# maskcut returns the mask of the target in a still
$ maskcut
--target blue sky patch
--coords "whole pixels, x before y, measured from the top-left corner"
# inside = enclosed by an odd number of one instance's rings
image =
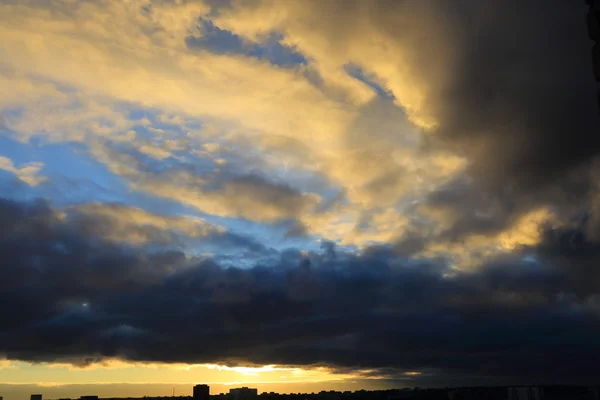
[[[220,28],[214,25],[211,21],[204,19],[200,19],[200,23],[204,34],[201,38],[191,37],[187,39],[188,47],[193,48],[206,50],[218,54],[235,54],[242,55],[268,61],[272,64],[283,67],[287,67],[306,64],[307,60],[304,56],[293,48],[281,44],[283,36],[277,33],[272,33],[268,35],[259,43],[253,42],[245,39],[229,31]]]
[[[369,74],[365,72],[363,68],[355,64],[349,63],[344,66],[346,73],[354,78],[359,80],[367,85],[375,91],[381,97],[393,99],[394,97],[392,93],[374,81],[373,77],[369,77]]]

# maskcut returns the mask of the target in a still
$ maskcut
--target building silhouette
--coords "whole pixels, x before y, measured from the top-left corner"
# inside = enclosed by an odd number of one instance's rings
[[[544,400],[544,393],[543,388],[539,387],[509,387],[508,390],[508,400]]]
[[[31,400],[42,400],[42,394],[31,394],[30,399]]]
[[[199,384],[194,386],[193,391],[193,399],[196,400],[209,400],[210,396],[210,389],[208,385],[204,384]]]
[[[242,387],[242,388],[229,389],[231,390],[229,392],[231,400],[256,400],[258,395],[258,390],[255,388]]]

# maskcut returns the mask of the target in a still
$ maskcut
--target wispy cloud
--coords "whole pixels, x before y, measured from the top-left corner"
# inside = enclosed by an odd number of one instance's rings
[[[48,179],[43,176],[38,176],[43,167],[43,163],[35,162],[23,164],[20,168],[16,167],[15,166],[12,160],[4,156],[0,156],[0,170],[7,171],[14,174],[19,180],[25,183],[30,186],[36,186],[46,181]]]

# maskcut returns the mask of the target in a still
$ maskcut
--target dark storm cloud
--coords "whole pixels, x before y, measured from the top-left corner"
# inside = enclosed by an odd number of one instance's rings
[[[0,352],[13,360],[87,362],[107,357],[119,357],[137,361],[258,363],[306,365],[323,364],[341,368],[374,368],[389,376],[390,371],[432,371],[439,376],[515,377],[581,379],[593,377],[600,351],[596,335],[600,334],[600,281],[587,281],[586,291],[580,291],[577,280],[570,279],[572,261],[584,256],[590,267],[600,260],[600,250],[587,250],[581,257],[574,246],[555,254],[547,248],[557,248],[549,237],[539,249],[528,249],[540,262],[524,262],[515,257],[499,260],[472,273],[453,273],[442,263],[395,258],[386,248],[373,248],[361,256],[351,255],[326,242],[321,253],[302,253],[293,249],[280,253],[275,261],[245,269],[220,266],[216,261],[186,258],[182,252],[141,250],[106,242],[81,229],[43,202],[24,204],[4,200],[0,201],[0,252],[3,261],[0,270]]]
[[[475,180],[468,183],[462,177],[435,191],[427,201],[430,206],[450,209],[458,217],[453,227],[444,232],[441,239],[459,239],[472,233],[492,235],[501,231],[522,214],[541,206],[550,206],[562,217],[589,208],[588,197],[593,188],[590,166],[600,151],[600,121],[592,61],[592,45],[586,26],[587,7],[584,2],[528,0],[512,0],[504,2],[464,0],[452,2],[434,0],[419,2],[388,0],[376,0],[369,2],[328,2],[325,8],[319,3],[302,3],[313,20],[300,14],[297,22],[312,25],[342,53],[362,40],[361,34],[381,38],[407,57],[399,60],[398,70],[422,84],[423,111],[437,122],[437,127],[424,135],[423,152],[449,151],[465,156],[469,163],[466,173]],[[366,188],[380,204],[397,201],[397,192],[388,190],[410,181],[404,168],[393,168],[389,137],[401,143],[408,125],[402,111],[395,105],[407,102],[407,112],[411,117],[411,97],[392,85],[394,73],[390,72],[390,90],[394,89],[395,104],[386,96],[373,101],[358,118],[348,135],[348,144],[363,148],[364,157],[356,157],[357,171],[362,171],[371,159],[379,166],[388,166]],[[361,67],[366,71],[377,69],[364,59]],[[242,9],[259,3],[240,2]],[[381,85],[386,85],[386,76],[379,76]],[[289,29],[290,41],[298,33]],[[413,87],[407,84],[407,93]]]
[[[589,229],[592,222],[589,215],[585,215],[570,226],[545,230],[542,242],[538,245],[537,253],[541,260],[562,271],[572,286],[575,293],[582,297],[589,296],[598,292],[598,288],[600,284],[600,245],[593,227]]]
[[[598,214],[598,202],[594,197],[597,190],[594,185],[595,178],[593,164],[575,167],[544,187],[536,186],[522,190],[515,186],[497,187],[493,189],[489,186],[499,182],[494,180],[489,185],[469,176],[461,176],[433,190],[419,206],[424,208],[416,211],[433,211],[445,213],[452,220],[451,224],[436,235],[427,237],[427,242],[444,241],[460,241],[471,235],[482,235],[492,237],[505,231],[524,214],[542,207],[547,208],[557,220],[568,222],[582,213]],[[589,224],[590,228],[597,225],[595,216]],[[410,235],[404,240],[415,240]]]
[[[429,208],[450,213],[456,219],[452,226],[440,234],[440,239],[459,240],[465,236],[473,233],[486,234],[491,234],[499,232],[509,224],[512,216],[517,215],[532,204],[525,205],[522,198],[514,198],[514,196],[503,196],[497,193],[493,195],[486,191],[480,190],[473,180],[462,177],[438,188],[429,195],[424,205]]]
[[[459,62],[433,105],[440,120],[439,137],[448,144],[467,153],[474,160],[473,171],[492,186],[514,185],[521,190],[534,190],[552,183],[573,168],[590,161],[600,151],[600,129],[590,54],[592,44],[587,35],[585,20],[586,6],[577,2],[551,2],[532,0],[498,4],[490,1],[462,2],[458,5],[443,2],[447,15],[456,16],[459,43],[452,44],[457,48]]]
[[[422,25],[430,28],[430,35],[417,36],[422,41],[412,40],[407,28],[394,23],[394,16],[406,8],[403,2],[375,1],[370,16],[381,31],[388,33],[422,62],[415,74],[431,84],[430,90],[424,94],[427,108],[436,118],[438,125],[434,132],[426,135],[425,151],[432,148],[450,150],[463,155],[469,160],[468,174],[473,180],[461,177],[433,191],[425,202],[428,207],[445,210],[456,217],[452,226],[441,234],[440,240],[458,240],[471,234],[493,235],[503,230],[520,215],[540,206],[550,206],[562,219],[593,207],[588,200],[595,180],[589,169],[600,152],[600,122],[591,54],[593,42],[589,39],[586,24],[586,5],[582,2],[553,2],[530,0],[498,3],[491,1],[462,1],[456,2],[432,1],[421,3],[435,12],[424,14]],[[448,53],[436,51],[441,40]],[[444,63],[443,72],[435,66]]]
[[[427,102],[438,119],[439,125],[435,132],[427,137],[427,146],[450,149],[466,156],[471,161],[467,173],[472,179],[460,177],[433,191],[424,203],[429,208],[445,211],[455,217],[452,225],[437,237],[428,240],[458,241],[472,234],[495,235],[503,231],[521,215],[540,206],[549,207],[560,220],[568,220],[578,213],[596,211],[590,199],[594,191],[593,164],[600,151],[600,123],[591,56],[592,42],[588,39],[585,20],[586,8],[583,2],[548,2],[533,0],[499,4],[489,1],[431,2],[447,19],[438,22],[447,25],[457,41],[447,44],[455,49],[458,64],[450,67],[450,72]]]

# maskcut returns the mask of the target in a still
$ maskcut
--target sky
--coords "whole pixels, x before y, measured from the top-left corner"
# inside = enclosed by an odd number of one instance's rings
[[[0,0],[0,396],[12,400],[40,391],[50,398],[85,395],[129,396],[190,394],[193,383],[209,383],[216,394],[242,384],[282,392],[391,388],[564,383],[597,383],[600,349],[600,115],[584,1],[485,0]]]

